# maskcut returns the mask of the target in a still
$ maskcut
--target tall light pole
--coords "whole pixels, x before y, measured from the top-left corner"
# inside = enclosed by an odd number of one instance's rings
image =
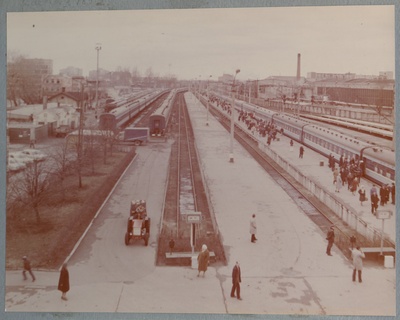
[[[234,93],[235,87],[235,82],[236,76],[240,71],[240,69],[237,69],[233,79],[232,89],[231,91],[232,97],[231,116],[231,125],[230,148],[230,158],[229,162],[233,163],[234,161],[233,151],[234,131],[234,120],[235,100],[235,91]]]
[[[210,102],[209,95],[209,78],[207,81],[207,109],[206,124],[208,127],[209,123],[209,100]],[[213,76],[211,75],[208,77],[210,78]]]
[[[97,61],[96,78],[96,93],[95,97],[96,105],[96,110],[95,112],[97,117],[98,103],[98,92],[99,74],[99,52],[101,49],[101,44],[99,43],[97,43],[95,47],[95,49],[97,52]]]

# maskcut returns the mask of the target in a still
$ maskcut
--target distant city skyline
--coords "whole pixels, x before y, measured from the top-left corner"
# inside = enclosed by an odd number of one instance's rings
[[[377,75],[381,72],[394,71],[395,63],[395,21],[393,5],[377,6],[297,7],[280,7],[217,9],[141,10],[111,11],[99,11],[7,13],[7,50],[9,55],[23,55],[28,58],[53,59],[53,74],[58,74],[61,69],[71,66],[82,69],[84,76],[96,68],[97,57],[96,44],[101,43],[99,54],[99,68],[114,71],[119,68],[132,70],[136,68],[143,77],[150,68],[155,75],[161,77],[173,75],[180,80],[207,79],[211,74],[213,80],[224,74],[232,74],[239,68],[238,80],[261,79],[274,75],[296,76],[297,54],[301,53],[301,76],[306,77],[308,72],[335,73],[352,73],[364,75]]]

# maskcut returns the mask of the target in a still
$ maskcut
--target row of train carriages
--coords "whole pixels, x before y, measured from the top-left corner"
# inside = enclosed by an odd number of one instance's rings
[[[393,149],[364,141],[318,124],[283,112],[276,112],[241,101],[236,101],[235,108],[238,112],[245,111],[254,114],[256,118],[272,123],[286,136],[314,150],[327,157],[333,155],[337,162],[342,155],[348,159],[355,158],[362,162],[362,176],[380,185],[384,185],[394,183],[395,179],[395,154]],[[216,98],[230,103],[231,99],[225,95],[214,94]]]
[[[150,138],[164,138],[172,107],[177,94],[188,90],[185,87],[180,89],[166,90],[150,90],[122,99],[117,102],[114,101],[106,105],[105,112],[100,115],[98,126],[100,130],[109,130],[113,132],[121,132],[129,128],[126,128],[138,114],[150,106],[154,102],[164,94],[169,94],[163,102],[150,116],[148,126]]]

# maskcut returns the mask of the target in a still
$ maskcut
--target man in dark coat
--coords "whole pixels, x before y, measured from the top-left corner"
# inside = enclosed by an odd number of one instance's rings
[[[391,196],[392,204],[395,204],[395,185],[396,184],[392,183],[391,190]]]
[[[66,294],[69,290],[70,289],[69,280],[69,274],[66,263],[64,263],[60,272],[60,274],[58,286],[58,290],[62,292],[62,294],[61,299],[66,300],[67,300]]]
[[[332,246],[333,246],[335,235],[334,231],[334,227],[332,226],[331,226],[326,238],[328,241],[328,243],[326,251],[327,255],[332,256],[331,251]]]
[[[232,272],[232,284],[231,297],[235,297],[235,290],[236,292],[236,296],[238,300],[242,300],[241,296],[240,295],[240,288],[241,276],[241,272],[239,262],[236,262]]]
[[[299,153],[299,158],[303,158],[304,151],[304,147],[302,146],[300,146]]]
[[[376,212],[377,208],[378,208],[379,198],[377,194],[378,193],[372,193],[371,196],[371,214],[372,212],[375,216]]]

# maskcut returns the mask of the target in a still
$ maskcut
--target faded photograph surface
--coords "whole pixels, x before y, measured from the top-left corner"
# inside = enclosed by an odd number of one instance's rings
[[[391,5],[367,6],[326,6],[152,10],[39,12],[7,12],[7,137],[6,213],[5,312],[62,312],[298,315],[396,316],[395,74],[395,7]]]

